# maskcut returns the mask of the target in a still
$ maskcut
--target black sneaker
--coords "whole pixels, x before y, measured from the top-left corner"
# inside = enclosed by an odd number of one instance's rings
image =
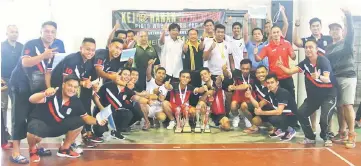
[[[52,154],[52,152],[48,149],[42,148],[38,148],[38,152],[37,152],[39,156],[51,156]]]
[[[116,139],[124,140],[125,138],[120,132],[113,130],[111,132],[111,136]]]
[[[88,147],[89,148],[93,148],[97,146],[97,144],[89,140],[88,138],[84,137],[83,138],[83,142],[84,146]]]

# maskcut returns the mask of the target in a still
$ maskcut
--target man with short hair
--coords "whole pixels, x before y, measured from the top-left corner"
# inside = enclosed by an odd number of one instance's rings
[[[255,107],[255,114],[259,116],[266,116],[271,124],[277,128],[270,136],[275,138],[280,137],[280,141],[289,141],[296,135],[296,131],[291,127],[292,120],[289,115],[291,113],[297,111],[297,106],[294,98],[292,98],[290,93],[285,89],[280,87],[278,79],[275,74],[269,74],[266,76],[267,88],[269,89],[269,93],[266,97],[267,101],[271,103],[273,109],[269,110],[265,110],[259,106],[261,106],[265,104],[260,104],[252,97],[250,89],[245,93],[246,97],[250,99],[252,103]],[[259,102],[265,103],[266,101]]]
[[[148,61],[151,59],[157,59],[154,64],[155,69],[159,66],[160,62],[157,51],[155,49],[152,45],[148,43],[148,32],[144,31],[140,31],[139,34],[139,42],[138,40],[135,46],[136,50],[136,52],[134,58],[134,67],[136,67],[139,72],[139,77],[138,84],[141,89],[144,90],[146,89],[146,74],[148,66]]]
[[[344,39],[343,34],[342,26],[337,23],[333,23],[329,25],[330,33],[333,39],[333,43],[326,48],[326,52],[325,56],[330,60],[331,66],[335,75],[338,88],[338,99],[337,104],[339,127],[339,134],[333,139],[337,142],[346,140],[346,148],[354,148],[356,145],[356,134],[354,130],[355,122],[355,114],[353,106],[355,97],[357,81],[356,69],[356,65],[355,58],[353,50],[354,42],[354,33],[352,17],[350,11],[346,9],[341,9],[345,16],[346,20],[346,28],[347,33]],[[349,130],[349,133],[347,135],[346,126]],[[346,119],[347,127],[344,122]]]
[[[232,115],[234,116],[233,123],[233,128],[237,128],[240,121],[240,119],[238,109],[241,109],[242,112],[248,110],[248,104],[250,101],[246,98],[245,97],[245,93],[247,89],[252,89],[253,85],[254,85],[255,79],[254,73],[251,73],[251,69],[252,63],[249,59],[244,59],[240,62],[241,70],[236,69],[235,71],[234,69],[232,76],[233,80],[232,81],[232,85],[229,85],[228,88],[229,91],[233,91],[232,101],[231,106]]]
[[[94,98],[96,106],[95,113],[96,114],[103,110],[106,106],[111,105],[112,114],[115,124],[115,128],[111,130],[111,136],[117,139],[124,139],[124,136],[121,134],[124,129],[128,127],[131,121],[133,116],[132,109],[134,109],[133,101],[140,102],[138,103],[145,104],[149,102],[149,100],[140,97],[136,95],[134,91],[128,88],[127,85],[131,79],[131,72],[129,68],[125,68],[121,70],[115,81],[109,82],[102,85],[102,86]],[[101,127],[97,125],[94,131],[97,136],[101,136],[104,132],[108,130],[107,126]]]
[[[165,68],[167,73],[167,78],[168,78],[172,77],[172,81],[178,81],[179,79],[178,77],[180,72],[183,68],[182,57],[182,51],[184,43],[179,37],[180,27],[177,23],[173,23],[168,26],[164,24],[161,35],[159,40],[159,44],[161,48],[161,53],[160,60],[161,66]],[[165,34],[168,29],[169,35],[170,36],[165,36]]]
[[[243,59],[247,58],[247,51],[245,45],[244,36],[247,35],[248,37],[248,34],[244,34],[249,32],[244,30],[242,35],[242,24],[239,22],[234,22],[232,25],[232,30],[233,36],[229,41],[231,49],[232,55],[233,56],[229,59],[233,59],[234,63],[233,61],[234,66],[230,66],[232,71],[236,69],[240,70],[240,63]],[[248,25],[248,22],[245,21],[246,25]]]
[[[84,124],[99,125],[104,125],[107,120],[98,121],[94,118],[86,113],[82,103],[76,96],[77,90],[79,86],[79,80],[75,75],[70,75],[65,77],[61,88],[57,87],[53,88],[53,87],[47,89],[43,92],[36,93],[29,97],[29,101],[34,104],[37,104],[35,109],[30,115],[28,126],[28,131],[27,136],[29,147],[30,158],[31,162],[40,162],[39,151],[35,144],[40,143],[43,138],[52,137],[57,137],[66,134],[66,137],[64,142],[57,152],[57,156],[62,157],[76,158],[81,156],[70,148],[70,146],[75,140],[75,139],[80,133]]]
[[[166,115],[162,107],[162,103],[165,99],[167,95],[167,90],[164,85],[164,80],[166,76],[166,72],[165,68],[161,67],[157,68],[155,71],[154,77],[152,77],[152,72],[153,64],[154,64],[156,60],[154,59],[150,59],[148,63],[146,89],[146,91],[149,95],[150,93],[149,98],[153,102],[149,105],[144,105],[142,106],[143,108],[145,123],[143,127],[143,130],[148,130],[151,126],[151,124],[148,118],[153,118],[153,125],[157,127],[161,127],[159,122],[163,122],[167,116],[171,121],[175,119],[174,118],[168,111]]]
[[[189,100],[192,95],[198,95],[198,93],[203,93],[205,89],[203,87],[199,88],[195,88],[188,83],[191,81],[190,72],[187,70],[182,70],[179,75],[180,80],[179,83],[174,83],[170,84],[169,80],[165,84],[165,88],[169,91],[169,101],[163,101],[163,108],[166,114],[172,117],[169,119],[171,120],[167,128],[168,129],[170,130],[174,128],[177,123],[176,132],[180,132],[183,130],[182,127],[181,118],[183,118],[185,122],[185,123],[189,125],[188,121],[189,121],[190,117],[195,117],[196,113],[196,108],[191,105]],[[176,118],[176,122],[174,119],[173,114]]]
[[[336,97],[337,93],[336,89],[334,85],[336,81],[329,61],[326,57],[318,55],[317,42],[316,40],[308,40],[305,44],[305,49],[306,59],[300,62],[296,67],[288,68],[284,67],[281,61],[278,62],[278,66],[285,72],[290,75],[301,72],[304,72],[305,76],[305,84],[307,95],[307,97],[304,102],[295,114],[300,122],[304,133],[305,134],[305,138],[302,144],[314,144],[316,135],[314,134],[312,129],[310,125],[309,117],[316,111],[321,107],[320,123],[321,131],[320,136],[325,142],[325,146],[332,146],[332,141],[328,129],[329,124],[332,119],[333,112],[336,105]]]
[[[204,86],[206,86],[208,91],[204,92],[200,97],[196,107],[196,126],[195,130],[197,133],[197,127],[200,133],[203,129],[203,132],[210,132],[209,123],[209,118],[211,118],[215,124],[215,125],[220,127],[220,129],[227,131],[230,129],[230,122],[226,114],[225,105],[224,106],[225,98],[224,92],[222,86],[223,76],[218,76],[214,81],[211,77],[211,74],[208,68],[205,67],[200,70],[200,75]]]
[[[272,33],[271,31],[273,26],[273,21],[270,17],[272,16],[268,14],[269,19],[266,19],[266,22],[264,26],[263,42],[269,41],[272,40]],[[280,12],[282,15],[282,20],[283,24],[282,33],[283,35],[282,37],[284,40],[287,34],[288,28],[289,25],[287,16],[285,12],[285,7],[283,5],[279,5],[280,11]]]
[[[204,27],[203,33],[200,40],[204,42],[203,48],[205,48],[205,45],[209,45],[206,43],[213,43],[214,37],[215,39],[214,25],[214,21],[211,19],[206,19],[203,24],[203,29]],[[208,62],[206,61],[204,61],[203,64],[204,67],[208,67]]]
[[[12,100],[12,96],[9,81],[11,74],[20,58],[23,47],[23,44],[22,44],[18,42],[17,41],[19,34],[18,29],[16,25],[9,25],[7,28],[6,36],[7,34],[7,40],[1,43],[1,78],[5,86],[9,87],[2,91],[1,92],[1,109],[3,117],[5,128],[7,133],[7,119],[8,104],[8,100],[9,96],[11,101]]]
[[[277,65],[277,61],[280,60],[282,61],[285,67],[289,67],[289,58],[290,58],[295,61],[296,57],[296,56],[293,49],[291,44],[286,40],[282,38],[281,39],[282,34],[281,29],[277,26],[273,26],[271,29],[271,37],[272,37],[269,44],[263,48],[259,54],[258,55],[258,50],[255,50],[254,54],[256,58],[256,61],[260,61],[266,57],[268,57],[269,63],[270,71],[275,73],[277,76],[279,80],[280,86],[290,92],[292,97],[295,98],[295,94],[293,78],[280,69]]]
[[[108,49],[98,49],[95,54],[94,61],[94,65],[97,76],[103,78],[103,82],[115,81],[117,77],[117,72],[119,72],[122,68],[127,67],[131,67],[133,60],[129,58],[128,62],[120,62],[120,57],[122,52],[124,48],[124,41],[120,39],[116,39],[111,40],[110,44]]]
[[[296,20],[295,26],[293,34],[293,42],[296,46],[300,48],[304,48],[305,47],[305,43],[309,40],[316,40],[317,42],[318,53],[319,55],[323,55],[325,54],[325,50],[328,45],[332,44],[332,37],[327,35],[323,35],[321,32],[322,28],[322,23],[320,19],[316,17],[311,19],[310,18],[309,24],[311,32],[312,33],[311,36],[302,38],[299,37],[298,34],[299,29],[300,25],[300,19]]]
[[[61,53],[65,53],[63,41],[56,39],[57,27],[57,23],[50,21],[42,23],[41,30],[41,37],[38,39],[34,39],[27,42],[24,46],[21,59],[11,74],[10,81],[13,96],[12,115],[12,123],[13,151],[11,158],[10,158],[12,162],[21,164],[30,162],[25,157],[20,154],[20,141],[26,137],[27,121],[27,117],[33,108],[29,101],[29,97],[34,93],[36,93],[46,89],[47,85],[46,84],[45,77],[50,77],[50,73],[45,72],[49,62],[57,52]],[[43,148],[39,148],[39,155],[43,156],[46,155],[51,155],[51,151]]]
[[[135,47],[137,41],[134,39],[135,35],[135,32],[132,30],[127,30],[126,33],[126,39],[127,47],[125,48],[134,48],[134,45]]]
[[[78,96],[82,102],[87,114],[92,115],[91,112],[90,107],[92,95],[92,90],[97,91],[99,84],[94,84],[91,82],[92,78],[92,74],[94,69],[92,60],[95,54],[96,46],[96,41],[92,38],[84,38],[80,47],[80,51],[71,54],[67,56],[56,66],[51,65],[48,69],[47,73],[51,73],[51,78],[46,78],[48,82],[50,82],[51,87],[61,87],[64,77],[68,75],[75,75],[80,81],[80,91]],[[95,146],[92,142],[98,143],[102,142],[101,140],[93,137],[88,137],[83,139],[84,144],[89,147],[93,147]],[[72,144],[72,148],[76,148],[76,144]]]

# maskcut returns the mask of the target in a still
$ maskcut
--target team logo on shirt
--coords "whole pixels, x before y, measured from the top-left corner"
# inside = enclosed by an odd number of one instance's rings
[[[239,47],[242,47],[243,43],[240,43]]]
[[[70,68],[66,68],[65,71],[65,73],[70,74],[74,73],[72,72],[74,71]]]
[[[102,65],[103,64],[103,60],[99,59],[98,58],[97,63],[98,65]]]
[[[66,112],[67,115],[69,115],[72,111],[71,107],[70,109],[69,107]]]

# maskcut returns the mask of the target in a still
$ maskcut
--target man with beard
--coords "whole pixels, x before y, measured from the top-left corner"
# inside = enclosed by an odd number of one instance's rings
[[[335,80],[329,60],[326,57],[317,55],[317,42],[314,40],[308,40],[305,44],[305,53],[307,58],[299,63],[296,67],[288,68],[284,67],[281,61],[278,62],[278,65],[282,70],[291,75],[300,72],[304,72],[305,76],[305,84],[307,95],[307,97],[304,102],[295,114],[300,122],[304,133],[305,137],[303,144],[314,144],[316,135],[314,134],[312,129],[310,125],[309,118],[320,106],[321,108],[320,123],[321,131],[320,136],[325,142],[325,146],[332,146],[332,142],[330,136],[328,132],[328,128],[329,124],[332,119],[333,112],[336,105],[336,98],[337,92],[335,86]]]
[[[157,68],[155,72],[155,78],[153,78],[151,73],[152,73],[153,64],[155,63],[156,59],[150,59],[148,63],[146,89],[146,91],[149,95],[149,99],[152,100],[152,104],[148,105],[142,105],[143,109],[145,122],[143,129],[144,130],[148,130],[151,126],[151,122],[150,124],[149,118],[153,118],[153,123],[155,127],[160,127],[160,123],[158,122],[163,122],[167,116],[171,121],[175,119],[174,118],[168,111],[168,115],[166,116],[165,112],[164,112],[162,107],[162,103],[167,95],[167,90],[164,86],[164,80],[166,76],[166,72],[165,68],[161,67]]]
[[[122,69],[114,82],[109,82],[102,85],[102,86],[94,98],[96,106],[95,114],[104,109],[104,105],[105,106],[111,105],[112,114],[115,124],[115,128],[111,130],[111,136],[117,139],[124,139],[124,137],[121,133],[124,129],[128,127],[132,120],[133,116],[133,112],[134,106],[132,101],[138,102],[141,104],[145,104],[149,103],[149,100],[138,96],[135,92],[127,87],[127,84],[130,82],[131,72],[129,68]],[[108,130],[107,126],[102,127],[98,126],[93,130],[97,136],[102,136],[103,133]]]
[[[203,129],[203,132],[210,132],[209,123],[209,117],[211,117],[216,126],[218,126],[223,130],[228,131],[230,128],[230,122],[226,114],[224,102],[225,98],[224,92],[222,88],[222,83],[223,79],[222,76],[218,76],[214,82],[211,78],[211,74],[208,68],[202,68],[200,71],[200,75],[204,86],[206,86],[208,91],[204,92],[200,97],[196,109],[196,125],[195,132],[201,132]]]
[[[93,125],[105,125],[107,120],[98,121],[93,117],[87,114],[80,100],[76,96],[77,90],[79,86],[79,80],[75,75],[70,75],[65,77],[61,88],[58,90],[59,87],[46,89],[45,92],[34,93],[28,100],[32,103],[37,104],[35,110],[30,114],[27,137],[29,146],[29,150],[31,162],[40,162],[39,151],[36,146],[43,138],[52,137],[57,137],[66,134],[65,140],[57,152],[57,156],[62,157],[76,158],[81,156],[80,154],[73,151],[70,147],[80,133],[85,123]]]

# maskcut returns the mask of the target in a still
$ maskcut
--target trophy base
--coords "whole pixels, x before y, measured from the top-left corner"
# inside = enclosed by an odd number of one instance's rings
[[[191,133],[191,127],[189,126],[184,126],[183,129],[183,133]]]
[[[182,128],[178,128],[178,127],[175,129],[175,133],[181,133],[182,132]]]
[[[200,127],[196,127],[194,130],[195,133],[201,133],[202,131]]]

